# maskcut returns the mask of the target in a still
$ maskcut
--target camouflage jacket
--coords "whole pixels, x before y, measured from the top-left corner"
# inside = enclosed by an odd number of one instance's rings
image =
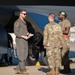
[[[48,46],[51,47],[58,47],[63,43],[63,39],[62,35],[63,37],[62,31],[60,25],[54,22],[50,22],[52,23],[48,23],[44,28],[44,33],[43,31],[44,36],[43,41],[43,45],[47,46],[48,48]]]

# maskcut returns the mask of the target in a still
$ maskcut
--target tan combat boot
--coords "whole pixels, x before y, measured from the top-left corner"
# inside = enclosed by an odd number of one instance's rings
[[[21,73],[21,71],[16,69],[15,68],[16,73]]]
[[[59,74],[59,68],[54,69],[56,70],[55,73],[57,75]]]
[[[28,75],[29,73],[25,71],[24,71],[19,74],[27,74]]]
[[[55,75],[55,70],[53,69],[55,68],[51,69],[51,71],[47,72],[47,75]]]

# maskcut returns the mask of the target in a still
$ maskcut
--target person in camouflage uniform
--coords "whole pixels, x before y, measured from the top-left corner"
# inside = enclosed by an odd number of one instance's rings
[[[52,75],[60,73],[59,72],[59,68],[61,64],[61,52],[60,48],[62,47],[63,39],[62,31],[60,25],[54,22],[54,17],[55,17],[54,13],[50,13],[48,17],[48,19],[50,23],[47,24],[44,28],[44,33],[43,31],[44,35],[43,42],[44,48],[46,48],[46,55],[48,60],[49,66],[51,70],[52,71],[47,72],[47,75]]]
[[[66,19],[67,15],[64,11],[62,11],[58,13],[58,17],[60,21],[61,20],[62,21],[58,23],[60,24],[63,34],[63,37],[64,41],[62,51],[62,64],[64,67],[64,69],[59,72],[64,74],[69,73],[71,72],[70,67],[69,57],[70,43],[70,29],[71,25],[70,21]]]

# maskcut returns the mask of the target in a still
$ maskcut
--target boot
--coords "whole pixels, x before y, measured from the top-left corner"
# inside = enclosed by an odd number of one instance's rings
[[[55,75],[55,70],[53,69],[55,68],[51,69],[51,71],[47,72],[47,75]]]
[[[25,71],[20,73],[21,74],[27,74],[28,75],[29,73]]]
[[[55,68],[55,74],[58,75],[59,73],[59,68]]]
[[[21,71],[16,69],[14,69],[16,73],[21,73]]]
[[[65,67],[64,65],[64,69],[59,72],[63,74],[71,73],[71,70],[69,65],[66,65]]]

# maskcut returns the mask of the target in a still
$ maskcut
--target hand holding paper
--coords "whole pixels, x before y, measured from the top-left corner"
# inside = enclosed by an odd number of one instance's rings
[[[35,35],[31,33],[27,36],[33,37],[31,36],[33,36]]]

